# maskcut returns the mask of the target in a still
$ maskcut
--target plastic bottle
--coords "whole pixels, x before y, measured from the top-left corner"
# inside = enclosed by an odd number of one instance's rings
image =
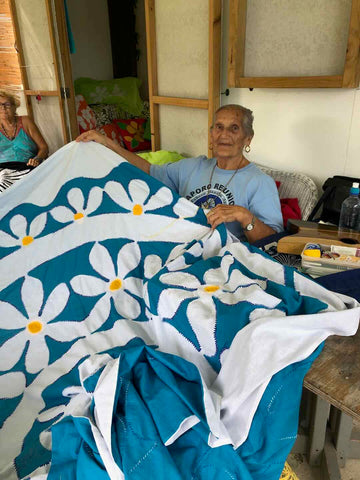
[[[340,216],[339,227],[340,231],[344,230],[356,231],[360,231],[360,210],[359,187],[359,182],[354,182],[350,190],[350,196],[345,199],[342,204]]]

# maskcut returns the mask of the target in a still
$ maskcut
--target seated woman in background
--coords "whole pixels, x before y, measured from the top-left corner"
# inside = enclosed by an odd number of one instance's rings
[[[210,130],[213,154],[213,158],[209,159],[205,156],[181,160],[177,162],[160,166],[152,165],[137,155],[124,149],[110,139],[93,130],[84,133],[78,137],[77,141],[95,141],[106,146],[122,156],[131,163],[161,181],[181,195],[206,210],[209,224],[214,228],[223,223],[238,239],[252,243],[282,230],[283,226],[279,196],[274,180],[264,173],[244,156],[244,152],[250,152],[250,144],[254,134],[253,127],[253,116],[251,110],[239,105],[225,105],[216,111],[214,124]]]
[[[20,104],[17,97],[9,92],[0,89],[0,165],[6,162],[21,162],[29,166],[36,167],[48,157],[48,146],[34,122],[27,116],[17,116],[16,111]]]

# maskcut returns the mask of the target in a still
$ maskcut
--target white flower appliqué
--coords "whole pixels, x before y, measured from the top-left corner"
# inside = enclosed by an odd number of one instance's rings
[[[21,357],[28,342],[29,346],[25,358],[25,368],[30,373],[36,373],[49,364],[49,351],[45,341],[45,334],[57,341],[70,341],[82,334],[74,327],[66,328],[66,322],[49,322],[56,318],[64,309],[68,301],[69,295],[68,287],[63,283],[58,285],[50,294],[40,314],[43,303],[43,289],[42,284],[38,279],[26,276],[20,293],[26,312],[26,317],[10,303],[0,301],[0,329],[12,330],[16,333],[0,347],[0,367],[2,371],[10,370]]]
[[[162,318],[173,318],[183,301],[191,299],[187,309],[187,317],[200,345],[202,353],[211,356],[216,353],[215,331],[216,327],[216,313],[215,298],[227,305],[233,305],[245,300],[255,303],[259,302],[263,304],[269,296],[263,291],[266,281],[259,285],[259,281],[255,281],[250,279],[237,270],[233,270],[229,276],[229,269],[234,260],[231,256],[226,255],[221,259],[221,267],[205,271],[202,283],[195,275],[185,272],[172,272],[161,275],[160,281],[175,288],[164,289],[159,297],[158,312]]]
[[[162,187],[153,195],[149,199],[150,190],[148,185],[143,180],[135,179],[130,182],[128,187],[129,195],[119,182],[110,181],[105,185],[104,190],[112,199],[116,203],[136,216],[140,217],[143,214],[148,211],[152,211],[164,206],[168,205],[172,202],[173,198],[170,188]]]
[[[84,296],[93,296],[102,295],[94,308],[102,314],[105,323],[110,313],[111,306],[110,299],[113,298],[114,304],[117,311],[123,318],[134,319],[138,317],[140,313],[140,307],[139,303],[131,294],[142,296],[142,283],[141,279],[129,276],[129,273],[137,267],[140,261],[140,251],[139,246],[133,242],[123,246],[118,253],[117,260],[115,268],[108,250],[103,246],[99,244],[95,244],[90,252],[89,259],[91,265],[98,274],[107,280],[98,277],[87,275],[79,275],[73,278],[70,283],[75,292]]]
[[[34,239],[40,235],[44,229],[46,224],[47,217],[47,213],[42,213],[33,219],[29,226],[25,217],[19,214],[14,216],[10,221],[10,228],[12,233],[16,238],[10,235],[3,231],[0,231],[0,247],[12,247],[17,246],[26,247],[33,243]]]
[[[85,206],[85,200],[82,191],[78,188],[73,188],[67,193],[67,198],[71,208],[60,206],[53,208],[50,212],[54,219],[61,223],[65,223],[73,221],[81,223],[86,216],[94,212],[101,204],[103,191],[98,187],[93,187],[89,192],[86,209]]]

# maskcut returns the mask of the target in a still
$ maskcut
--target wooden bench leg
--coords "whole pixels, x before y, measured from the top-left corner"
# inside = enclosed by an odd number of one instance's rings
[[[308,461],[311,466],[320,466],[324,450],[327,424],[330,408],[330,404],[316,395],[314,395],[310,425],[309,438],[309,444]]]
[[[330,435],[327,435],[322,458],[322,462],[321,467],[323,475],[323,480],[341,480],[341,474],[339,466],[338,458],[336,450],[331,440]]]
[[[351,434],[353,426],[353,422],[351,417],[343,412],[339,411],[338,410],[337,415],[336,428],[334,434],[334,443],[338,458],[339,466],[344,467],[347,459],[349,455]]]

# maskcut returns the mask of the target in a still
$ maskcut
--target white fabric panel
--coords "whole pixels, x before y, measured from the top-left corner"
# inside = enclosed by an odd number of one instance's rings
[[[160,135],[161,149],[176,151],[190,157],[207,154],[208,122],[208,110],[193,109],[181,107],[165,106],[160,106]]]
[[[29,86],[30,90],[56,90],[56,81],[52,55],[47,14],[46,8],[46,4],[44,0],[16,0],[15,2],[18,19],[26,70],[28,76]]]
[[[61,115],[58,97],[42,97],[41,101],[38,102],[35,97],[31,97],[32,105],[33,106],[34,120],[41,132],[49,147],[49,153],[51,154],[64,145],[64,140],[62,130]]]
[[[156,0],[155,5],[156,27],[156,40],[158,67],[158,81],[159,95],[198,98],[207,98],[208,94],[208,23],[209,19],[208,0],[179,1],[175,0]]]

